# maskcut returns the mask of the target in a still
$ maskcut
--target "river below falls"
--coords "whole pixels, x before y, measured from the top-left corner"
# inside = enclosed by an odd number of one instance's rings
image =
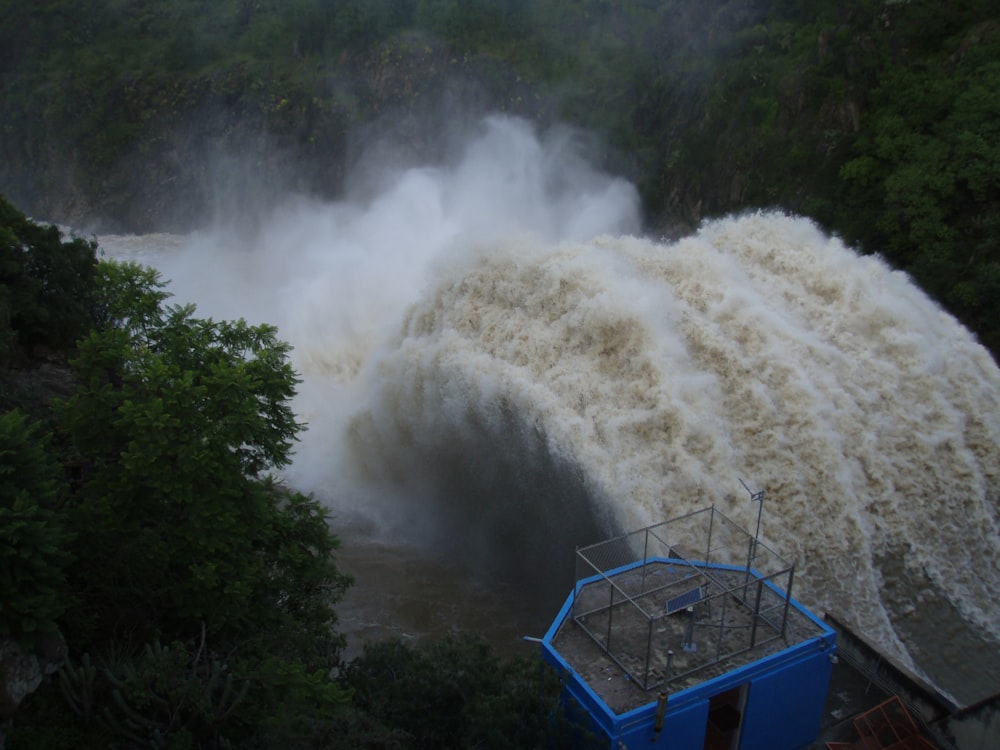
[[[339,569],[353,577],[354,582],[337,608],[339,628],[346,638],[345,662],[363,654],[364,643],[396,638],[414,644],[451,635],[474,634],[482,637],[502,656],[524,654],[536,646],[524,640],[524,636],[542,637],[563,603],[555,600],[548,608],[510,584],[486,583],[459,566],[433,559],[428,553],[408,547],[391,547],[380,543],[343,537],[337,556]],[[567,560],[567,572],[573,561]]]
[[[343,659],[348,662],[363,654],[365,643],[396,639],[414,645],[453,635],[476,635],[487,641],[499,656],[521,656],[538,647],[524,638],[543,636],[565,600],[554,596],[547,603],[526,581],[523,589],[511,582],[485,580],[467,567],[437,558],[429,551],[405,545],[389,545],[360,534],[338,530],[342,543],[337,555],[339,569],[355,579],[337,608],[339,630],[347,639]],[[998,692],[1000,685],[1000,653],[961,622],[946,601],[938,601],[935,607],[924,607],[920,616],[909,619],[903,627],[922,642],[938,645],[920,652],[920,658],[933,684],[961,705],[968,705]],[[560,577],[569,577],[573,561],[568,559]],[[937,631],[936,639],[928,630]]]

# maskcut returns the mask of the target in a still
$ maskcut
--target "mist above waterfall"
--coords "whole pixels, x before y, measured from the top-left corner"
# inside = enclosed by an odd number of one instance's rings
[[[797,598],[845,617],[899,658],[942,679],[946,671],[932,645],[958,628],[997,648],[1000,610],[992,593],[1000,588],[1000,371],[976,340],[907,279],[874,257],[861,257],[807,220],[774,212],[719,219],[672,244],[640,238],[637,194],[630,185],[589,167],[581,138],[567,129],[540,133],[520,119],[490,118],[469,134],[450,159],[406,169],[369,165],[356,198],[331,205],[294,197],[262,218],[254,236],[207,230],[184,238],[101,238],[111,255],[137,255],[162,271],[178,301],[194,301],[201,315],[274,323],[294,348],[293,363],[304,379],[294,406],[307,426],[286,480],[328,502],[338,518],[382,542],[420,545],[551,598],[572,575],[572,547],[712,504],[749,527],[755,511],[738,480],[766,491],[762,536],[796,564]]]

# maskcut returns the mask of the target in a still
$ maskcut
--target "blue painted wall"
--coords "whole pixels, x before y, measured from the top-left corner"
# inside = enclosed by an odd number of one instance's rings
[[[748,686],[742,718],[739,750],[795,750],[813,741],[818,734],[832,669],[831,657],[836,651],[836,632],[792,599],[792,605],[820,626],[821,635],[670,696],[663,729],[654,735],[656,692],[650,692],[651,703],[621,715],[615,715],[601,699],[569,665],[552,645],[560,624],[568,617],[572,602],[571,594],[543,639],[542,654],[546,661],[566,676],[565,696],[582,707],[593,728],[609,737],[609,750],[619,750],[619,741],[631,750],[703,750],[711,698],[736,687]]]
[[[630,727],[625,721],[620,728],[622,741],[630,750],[650,748],[652,750],[680,750],[688,748],[703,749],[709,708],[709,700],[693,702],[673,711],[668,710],[662,731],[657,734],[653,731],[655,712],[646,714],[644,722],[637,722]],[[613,750],[619,746],[614,740],[610,745]]]
[[[701,750],[704,744],[710,699],[735,687],[747,685],[747,695],[742,717],[739,750],[793,750],[812,742],[818,734],[832,669],[831,655],[835,651],[833,637],[812,640],[674,695],[669,700],[663,729],[656,735],[653,730],[655,715],[655,692],[650,697],[653,702],[622,715],[614,715],[581,678],[551,648],[542,648],[548,662],[567,675],[565,690],[568,697],[582,707],[593,729],[608,736],[610,750],[617,750],[619,740],[631,750],[639,748],[651,750]]]
[[[740,750],[772,750],[776,748],[799,748],[813,741],[819,733],[824,705],[833,666],[828,652],[818,651],[801,659],[754,678],[750,682],[743,719]]]

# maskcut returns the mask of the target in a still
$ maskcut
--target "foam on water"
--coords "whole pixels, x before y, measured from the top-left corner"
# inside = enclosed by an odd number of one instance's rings
[[[508,409],[545,434],[549,450],[583,469],[592,498],[599,498],[620,528],[635,528],[715,503],[752,527],[753,512],[735,479],[745,476],[767,491],[765,540],[799,564],[798,591],[811,604],[845,614],[873,638],[905,654],[892,622],[919,606],[925,591],[944,591],[966,619],[999,638],[995,592],[1000,584],[997,494],[1000,459],[1000,375],[983,348],[900,275],[873,258],[860,258],[804,220],[771,213],[712,222],[691,238],[669,246],[631,238],[556,245],[509,241],[491,246],[471,268],[460,268],[410,310],[401,332],[368,374],[377,387],[355,423],[365,448],[383,457],[398,435],[434,436],[412,449],[433,454],[433,440],[461,440],[465,422],[502,421]],[[910,572],[905,583],[887,572],[900,566]]]
[[[400,172],[382,194],[362,205],[289,202],[250,240],[204,232],[153,258],[181,301],[194,300],[205,315],[273,322],[294,347],[294,363],[305,379],[296,406],[308,424],[288,480],[323,497],[343,515],[362,514],[390,535],[467,534],[474,552],[532,525],[526,544],[509,546],[509,555],[566,543],[565,568],[570,569],[572,545],[597,541],[579,535],[637,528],[713,503],[751,529],[757,512],[738,480],[765,491],[763,538],[796,565],[796,596],[811,606],[839,613],[900,659],[920,669],[932,640],[949,634],[919,625],[923,607],[948,608],[960,625],[1000,643],[1000,475],[1000,370],[972,336],[907,280],[874,257],[861,257],[802,218],[771,212],[711,221],[687,238],[668,245],[627,235],[637,229],[635,193],[627,184],[594,173],[561,135],[539,136],[522,122],[493,118],[452,164]],[[129,241],[107,237],[109,253],[128,255]]]

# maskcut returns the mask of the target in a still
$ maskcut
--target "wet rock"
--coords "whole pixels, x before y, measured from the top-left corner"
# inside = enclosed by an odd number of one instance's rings
[[[64,639],[59,633],[39,635],[35,640],[33,650],[29,650],[16,638],[0,638],[0,722],[8,722],[22,701],[39,687],[45,677],[57,671],[65,661],[67,649]],[[0,749],[4,746],[2,727],[0,729]]]

